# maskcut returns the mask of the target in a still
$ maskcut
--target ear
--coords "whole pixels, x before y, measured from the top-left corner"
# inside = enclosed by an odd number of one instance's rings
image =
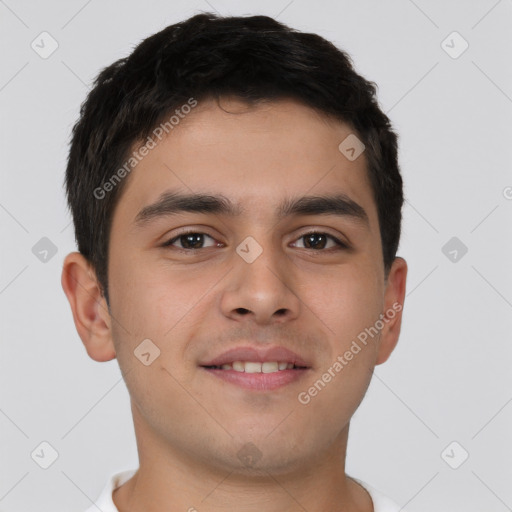
[[[403,308],[405,298],[407,269],[407,262],[402,258],[398,257],[394,259],[387,278],[385,287],[383,319],[384,326],[381,331],[377,356],[376,365],[384,363],[389,357],[398,342],[400,332]]]
[[[70,304],[76,329],[90,357],[99,362],[109,361],[115,358],[116,354],[112,338],[111,319],[106,301],[102,294],[101,287],[97,279],[96,274],[88,260],[80,252],[72,252],[66,256],[63,265],[61,280],[61,284]]]

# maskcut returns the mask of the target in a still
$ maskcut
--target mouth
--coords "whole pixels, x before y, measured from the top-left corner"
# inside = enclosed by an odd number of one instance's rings
[[[259,347],[242,347],[227,351],[213,360],[200,364],[200,367],[214,377],[219,378],[225,382],[247,389],[259,391],[265,391],[274,390],[301,379],[312,368],[304,359],[297,354],[282,347],[277,347],[266,349]]]
[[[255,361],[235,361],[232,363],[227,363],[220,365],[204,366],[205,368],[215,370],[231,370],[242,373],[249,373],[253,374],[260,373],[268,374],[288,370],[306,369],[308,367],[302,366],[298,366],[291,362],[282,361],[284,362],[270,361],[261,362]]]

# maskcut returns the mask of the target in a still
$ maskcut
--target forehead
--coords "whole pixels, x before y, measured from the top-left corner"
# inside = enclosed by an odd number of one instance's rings
[[[129,177],[113,218],[121,217],[123,222],[134,223],[138,212],[147,205],[154,202],[167,190],[180,190],[186,193],[203,193],[228,197],[247,215],[263,217],[270,214],[272,205],[282,204],[283,197],[290,198],[301,196],[340,193],[365,206],[371,224],[376,222],[376,212],[367,172],[364,153],[351,162],[340,150],[338,145],[354,132],[347,124],[333,120],[294,100],[280,100],[252,106],[235,99],[222,99],[220,105],[211,100],[200,103],[173,128],[135,167]]]

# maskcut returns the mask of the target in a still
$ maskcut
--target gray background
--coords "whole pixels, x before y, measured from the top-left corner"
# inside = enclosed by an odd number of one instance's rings
[[[200,11],[217,11],[223,14],[269,14],[300,30],[317,32],[349,52],[359,72],[379,85],[379,100],[400,135],[400,161],[405,183],[404,231],[399,254],[407,259],[410,269],[401,342],[388,362],[377,368],[367,396],[352,421],[347,471],[393,497],[410,512],[445,511],[512,511],[512,385],[511,359],[512,303],[511,240],[512,200],[511,145],[512,95],[511,39],[512,1],[312,1],[299,0],[267,1],[199,0],[194,2],[73,0],[65,2],[0,0],[0,39],[2,50],[0,73],[1,145],[0,234],[2,238],[0,286],[1,333],[0,372],[0,511],[81,511],[95,499],[111,473],[138,466],[128,395],[116,361],[101,364],[89,359],[75,330],[69,306],[59,281],[64,255],[76,249],[62,185],[70,131],[90,85],[100,69],[128,53],[142,38]],[[31,48],[32,41],[51,49],[49,38],[40,43],[43,30],[58,42],[58,49],[45,60]],[[58,452],[58,458],[47,470],[38,466],[51,452],[39,444],[45,440]],[[47,236],[58,252],[40,253],[48,245]],[[462,55],[463,40],[450,34],[455,31],[470,45]],[[455,245],[442,249],[453,236]],[[462,461],[466,450],[470,458],[453,470]]]

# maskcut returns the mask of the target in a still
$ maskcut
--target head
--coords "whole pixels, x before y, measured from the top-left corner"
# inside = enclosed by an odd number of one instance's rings
[[[367,390],[374,365],[386,361],[398,340],[405,289],[406,265],[396,254],[399,242],[403,193],[397,158],[397,137],[376,101],[376,86],[356,73],[348,55],[317,35],[297,32],[266,16],[222,18],[203,13],[165,29],[141,42],[130,55],[101,71],[74,127],[66,176],[66,189],[79,252],[70,254],[64,263],[62,283],[71,305],[77,329],[90,356],[101,362],[117,357],[130,393],[137,429],[155,432],[184,457],[191,455],[222,468],[244,467],[243,450],[257,450],[258,463],[279,472],[327,452],[334,442],[342,443],[351,417]],[[240,385],[218,374],[220,363],[228,364],[230,349],[255,349],[254,358],[295,359],[296,368],[282,373],[291,382],[255,390]],[[346,153],[346,140],[361,154]],[[303,448],[289,454],[301,439]]]

